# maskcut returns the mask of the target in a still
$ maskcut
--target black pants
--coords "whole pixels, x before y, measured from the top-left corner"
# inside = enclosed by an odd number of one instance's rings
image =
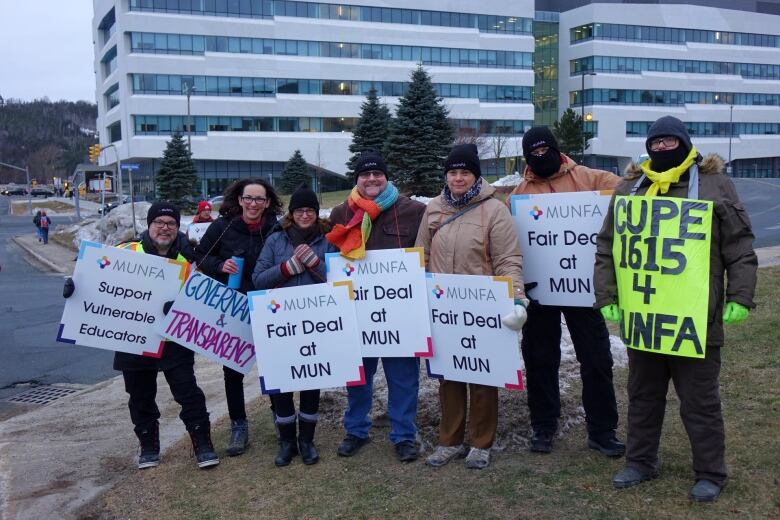
[[[626,465],[635,467],[646,472],[658,471],[658,451],[665,411],[668,383],[671,378],[680,402],[680,416],[689,438],[693,455],[693,467],[696,479],[707,479],[722,485],[726,479],[725,456],[725,438],[719,391],[720,347],[707,346],[705,359],[699,359],[671,356],[628,349],[629,367],[628,392],[629,401],[627,422]]]
[[[229,414],[231,420],[246,420],[246,415],[245,402],[243,385],[244,375],[241,373],[225,366],[223,367],[225,390]]]
[[[207,411],[204,392],[197,386],[193,363],[183,363],[163,371],[175,401],[181,406],[180,418],[188,431],[192,431],[196,426],[209,423],[209,415]],[[122,371],[126,392],[130,395],[128,405],[135,432],[139,433],[156,425],[160,415],[156,400],[158,370]]]
[[[292,392],[287,392],[271,395],[271,399],[274,411],[277,417],[288,418],[296,415],[296,411]],[[300,392],[299,405],[300,413],[310,416],[316,416],[318,412],[320,399],[320,390],[308,390]]]
[[[522,351],[526,369],[527,393],[532,426],[536,430],[555,431],[560,413],[559,370],[561,355],[560,349],[561,331],[561,312],[565,318],[580,367],[582,386],[582,401],[585,412],[588,435],[595,436],[612,432],[617,426],[618,418],[612,371],[613,363],[610,348],[609,335],[603,318],[597,310],[580,307],[559,307],[534,304],[528,307],[528,319],[523,328]]]

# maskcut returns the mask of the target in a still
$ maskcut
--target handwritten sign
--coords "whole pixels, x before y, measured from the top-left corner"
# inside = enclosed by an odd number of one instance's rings
[[[187,235],[189,239],[199,243],[208,228],[211,224],[211,222],[206,223],[192,223],[188,225],[187,231]]]
[[[711,231],[713,204],[709,201],[664,197],[620,196],[615,199],[613,255],[618,289],[618,298],[621,315],[620,325],[622,340],[628,347],[648,352],[687,357],[701,358],[705,357],[708,315]]]
[[[176,298],[166,317],[159,322],[157,330],[162,336],[237,371],[245,374],[250,371],[255,362],[255,350],[249,316],[248,300],[245,295],[201,273],[193,272]]]
[[[122,249],[82,240],[73,277],[75,292],[66,302],[56,341],[161,358],[164,340],[156,331],[156,325],[163,317],[164,303],[175,299],[189,271],[189,264],[158,256]]]
[[[611,192],[586,191],[535,195],[515,195],[511,197],[511,209],[524,257],[523,272],[526,283],[537,282],[538,286],[533,289],[532,297],[544,305],[590,307],[594,304],[593,272],[596,249],[596,237],[602,226],[608,207]]]
[[[249,292],[248,296],[250,304],[251,325],[257,348],[258,368],[261,392],[266,394],[335,387],[362,385],[366,382],[362,359],[351,284],[347,282],[335,282]]]
[[[427,317],[427,304],[424,259],[422,248],[406,248],[368,251],[363,260],[350,260],[336,253],[326,254],[327,281],[352,281],[354,288],[354,297],[359,326],[363,357],[429,357],[433,354],[430,327]]]
[[[426,360],[428,375],[435,378],[520,390],[524,388],[518,333],[503,326],[500,318],[513,310],[514,302],[511,278],[503,277],[428,273],[427,278],[430,323],[433,336],[434,356]]]

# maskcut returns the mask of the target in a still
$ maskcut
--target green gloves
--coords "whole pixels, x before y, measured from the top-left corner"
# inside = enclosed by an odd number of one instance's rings
[[[729,301],[731,302],[727,302],[723,314],[723,322],[727,324],[736,324],[742,322],[748,317],[749,309],[738,303]]]
[[[619,308],[617,304],[611,304],[600,308],[600,311],[602,315],[606,320],[618,323],[620,318]]]

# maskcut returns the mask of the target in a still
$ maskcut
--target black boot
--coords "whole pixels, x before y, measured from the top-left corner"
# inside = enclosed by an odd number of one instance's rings
[[[283,423],[278,425],[280,436],[279,445],[279,449],[275,458],[274,462],[276,466],[281,467],[289,465],[294,457],[298,454],[298,448],[296,444],[296,425],[295,421],[290,423]]]
[[[210,424],[207,422],[196,426],[189,432],[197,462],[199,468],[204,469],[218,465],[220,461],[214,449],[210,436]]]
[[[319,454],[313,442],[314,433],[316,428],[316,422],[308,421],[299,417],[299,425],[298,446],[304,465],[311,465],[319,462]]]
[[[140,443],[140,453],[138,459],[138,469],[144,469],[154,467],[159,465],[160,459],[159,426],[156,422],[153,426],[136,433]]]

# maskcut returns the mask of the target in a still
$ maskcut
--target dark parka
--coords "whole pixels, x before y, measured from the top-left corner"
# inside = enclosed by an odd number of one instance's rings
[[[372,223],[372,231],[366,244],[366,250],[374,250],[413,247],[417,236],[418,229],[425,211],[426,206],[420,202],[412,200],[404,196],[399,196],[395,204],[381,213]],[[354,214],[345,201],[331,211],[330,220],[333,225],[339,224],[346,225]]]
[[[709,154],[699,162],[699,199],[714,201],[710,256],[710,280],[707,345],[722,346],[724,342],[722,320],[724,297],[724,274],[728,273],[728,286],[725,291],[725,301],[732,301],[749,308],[754,308],[753,296],[757,278],[757,258],[752,246],[754,238],[748,216],[738,197],[733,181],[724,175],[724,160],[716,154]],[[596,309],[619,301],[612,252],[614,228],[614,200],[613,196],[603,227],[598,235],[596,261],[594,274]],[[625,178],[615,189],[615,195],[628,195],[642,173],[640,167],[632,163],[627,170]],[[684,198],[688,197],[688,172],[677,183],[673,183],[667,193],[659,196]],[[644,195],[651,184],[650,179],[645,179],[636,194]]]
[[[308,244],[321,260],[314,273],[308,269],[299,275],[288,278],[282,273],[281,264],[293,256],[295,247],[287,232],[280,227],[268,237],[255,266],[252,277],[255,289],[269,289],[321,283],[326,281],[325,254],[335,252],[339,250],[327,241],[323,235],[330,229],[326,224],[319,222],[314,225],[321,225],[320,232]]]
[[[252,278],[253,270],[266,239],[277,223],[276,215],[270,211],[265,211],[262,226],[255,231],[251,231],[240,215],[232,218],[221,216],[211,224],[195,249],[196,263],[199,269],[209,276],[227,285],[228,274],[221,272],[221,265],[233,256],[241,256],[245,259],[239,291],[245,294],[254,289]]]
[[[129,371],[155,370],[164,371],[183,363],[194,363],[194,352],[174,342],[166,341],[161,358],[156,358],[120,352],[115,353],[113,365],[114,370]],[[177,259],[179,254],[190,262],[194,259],[194,251],[186,235],[179,231],[176,240],[172,245],[165,258]],[[148,231],[144,231],[139,240],[145,253],[162,257],[148,235]],[[158,347],[152,344],[149,350],[154,350]]]

